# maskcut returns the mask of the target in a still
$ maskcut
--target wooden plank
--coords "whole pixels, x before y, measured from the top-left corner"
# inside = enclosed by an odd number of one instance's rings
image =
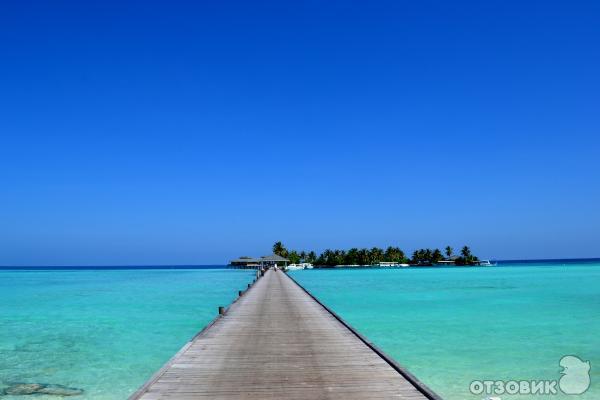
[[[318,399],[408,399],[441,399],[406,370],[377,348],[285,274],[280,271],[270,270],[261,278],[219,317],[187,344],[139,390],[131,396],[131,400],[177,399],[181,400],[204,399],[260,400],[277,399],[303,400]]]

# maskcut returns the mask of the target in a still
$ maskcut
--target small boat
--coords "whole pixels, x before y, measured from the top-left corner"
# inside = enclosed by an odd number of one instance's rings
[[[479,266],[494,266],[498,264],[493,264],[488,260],[480,260],[479,262]]]
[[[310,263],[301,263],[297,264],[290,264],[287,266],[287,270],[296,270],[313,269],[313,265]]]

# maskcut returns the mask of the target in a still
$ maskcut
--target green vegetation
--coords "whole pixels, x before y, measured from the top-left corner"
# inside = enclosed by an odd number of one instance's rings
[[[474,256],[471,252],[470,248],[468,246],[464,246],[461,250],[461,256],[456,259],[455,261],[457,265],[472,265],[479,261],[478,257]]]
[[[273,253],[289,259],[291,263],[297,264],[303,262],[310,263],[316,266],[329,267],[339,265],[373,265],[382,262],[391,262],[425,266],[437,264],[442,261],[452,261],[457,265],[475,265],[480,260],[472,254],[468,246],[463,247],[459,257],[453,257],[453,249],[449,246],[446,247],[443,255],[440,249],[419,249],[414,251],[411,258],[407,258],[404,252],[398,247],[389,247],[385,249],[374,247],[370,249],[364,248],[352,248],[348,250],[327,249],[318,255],[313,251],[308,252],[304,251],[289,250],[284,246],[282,242],[278,241],[273,246]]]

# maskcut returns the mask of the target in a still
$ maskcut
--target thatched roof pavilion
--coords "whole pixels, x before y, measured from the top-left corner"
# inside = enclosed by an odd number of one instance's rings
[[[283,264],[285,267],[290,260],[281,256],[274,254],[266,256],[263,256],[259,258],[255,258],[244,256],[238,258],[230,261],[230,265],[239,267],[244,268],[255,268],[273,265],[278,265]]]
[[[287,264],[290,260],[276,254],[273,254],[268,256],[263,256],[259,259],[262,260],[264,262],[269,262],[273,263],[273,262],[277,263],[281,262]]]

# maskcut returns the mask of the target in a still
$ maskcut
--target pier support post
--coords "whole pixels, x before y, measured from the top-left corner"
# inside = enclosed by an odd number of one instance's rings
[[[238,290],[238,296],[241,297],[243,293],[244,292],[240,290],[239,292]]]
[[[253,284],[248,283],[248,286],[247,284],[248,289],[250,289],[252,285]]]
[[[220,307],[219,305],[218,310],[219,315],[224,315],[225,311],[225,307],[221,306]]]

